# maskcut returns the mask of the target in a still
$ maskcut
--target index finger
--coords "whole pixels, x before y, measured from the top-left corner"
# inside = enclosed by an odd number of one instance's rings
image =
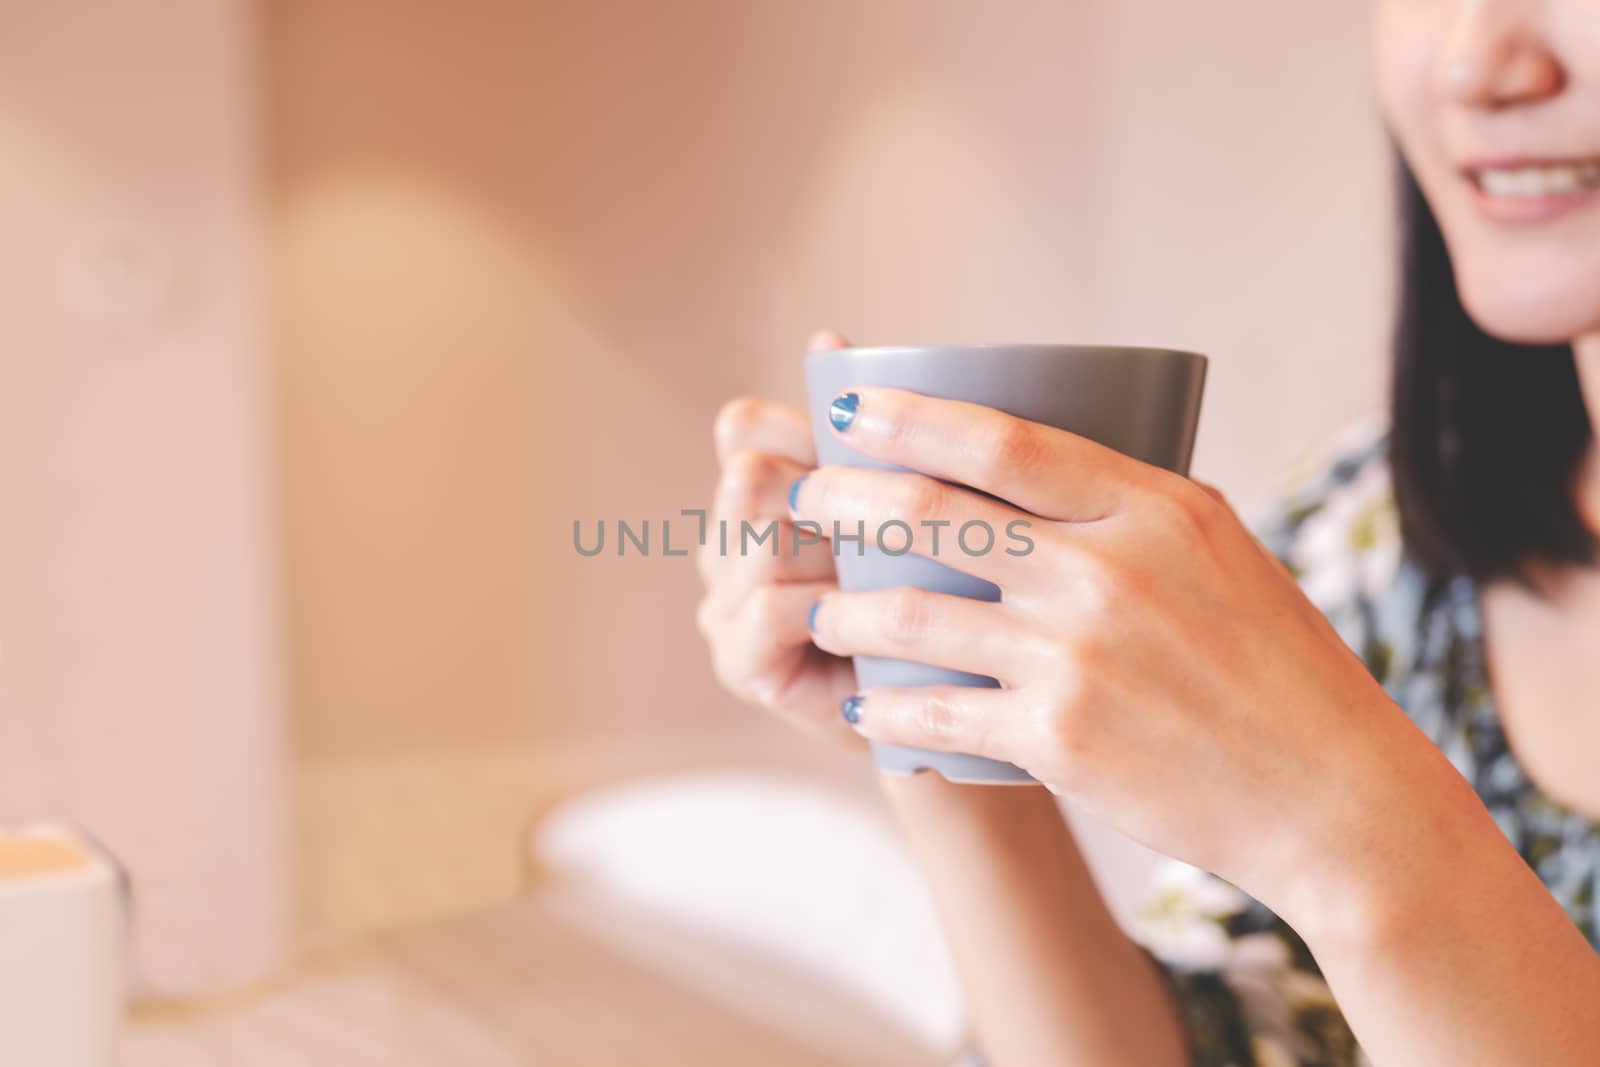
[[[888,462],[983,491],[1042,517],[1069,522],[1093,522],[1113,512],[1130,491],[1149,485],[1156,469],[1085,437],[974,403],[937,398],[901,389],[862,386],[841,395],[830,407],[830,427],[853,448]]]

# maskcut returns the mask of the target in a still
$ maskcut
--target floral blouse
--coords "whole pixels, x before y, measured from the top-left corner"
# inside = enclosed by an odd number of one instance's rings
[[[1487,683],[1475,587],[1465,576],[1431,580],[1404,552],[1388,475],[1386,426],[1376,421],[1358,424],[1290,477],[1288,489],[1251,524],[1258,537],[1277,555],[1387,691],[1473,785],[1503,830],[1592,943],[1600,950],[1600,824],[1540,794],[1508,748]],[[1195,1067],[1363,1067],[1367,1064],[1304,943],[1276,916],[1222,880],[1176,861],[1158,873],[1153,894],[1136,915],[1134,934],[1160,965],[1184,1017]]]

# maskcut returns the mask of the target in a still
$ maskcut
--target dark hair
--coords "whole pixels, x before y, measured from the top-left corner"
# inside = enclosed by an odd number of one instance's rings
[[[1412,174],[1402,162],[1400,198],[1402,229],[1401,289],[1395,336],[1389,457],[1402,534],[1409,551],[1428,571],[1439,576],[1466,574],[1479,581],[1506,576],[1530,584],[1529,562],[1589,564],[1595,559],[1596,540],[1581,519],[1570,492],[1571,481],[1592,434],[1570,345],[1523,346],[1496,339],[1479,328],[1464,310],[1440,229]]]

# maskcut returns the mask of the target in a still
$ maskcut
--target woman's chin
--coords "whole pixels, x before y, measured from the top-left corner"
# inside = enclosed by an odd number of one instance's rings
[[[1461,299],[1465,309],[1480,329],[1494,337],[1514,344],[1533,345],[1567,344],[1575,338],[1600,332],[1600,302],[1595,298],[1600,286],[1521,284],[1503,277],[1477,280],[1469,275],[1461,279]]]

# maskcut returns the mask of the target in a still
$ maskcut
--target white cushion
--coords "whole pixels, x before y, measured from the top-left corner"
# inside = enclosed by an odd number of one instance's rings
[[[956,1047],[966,1027],[957,977],[941,935],[929,891],[905,846],[884,819],[845,797],[811,783],[744,772],[718,772],[647,780],[580,795],[555,808],[540,824],[533,842],[536,861],[544,868],[593,883],[611,895],[694,928],[776,956],[867,1002],[936,1049]]]

